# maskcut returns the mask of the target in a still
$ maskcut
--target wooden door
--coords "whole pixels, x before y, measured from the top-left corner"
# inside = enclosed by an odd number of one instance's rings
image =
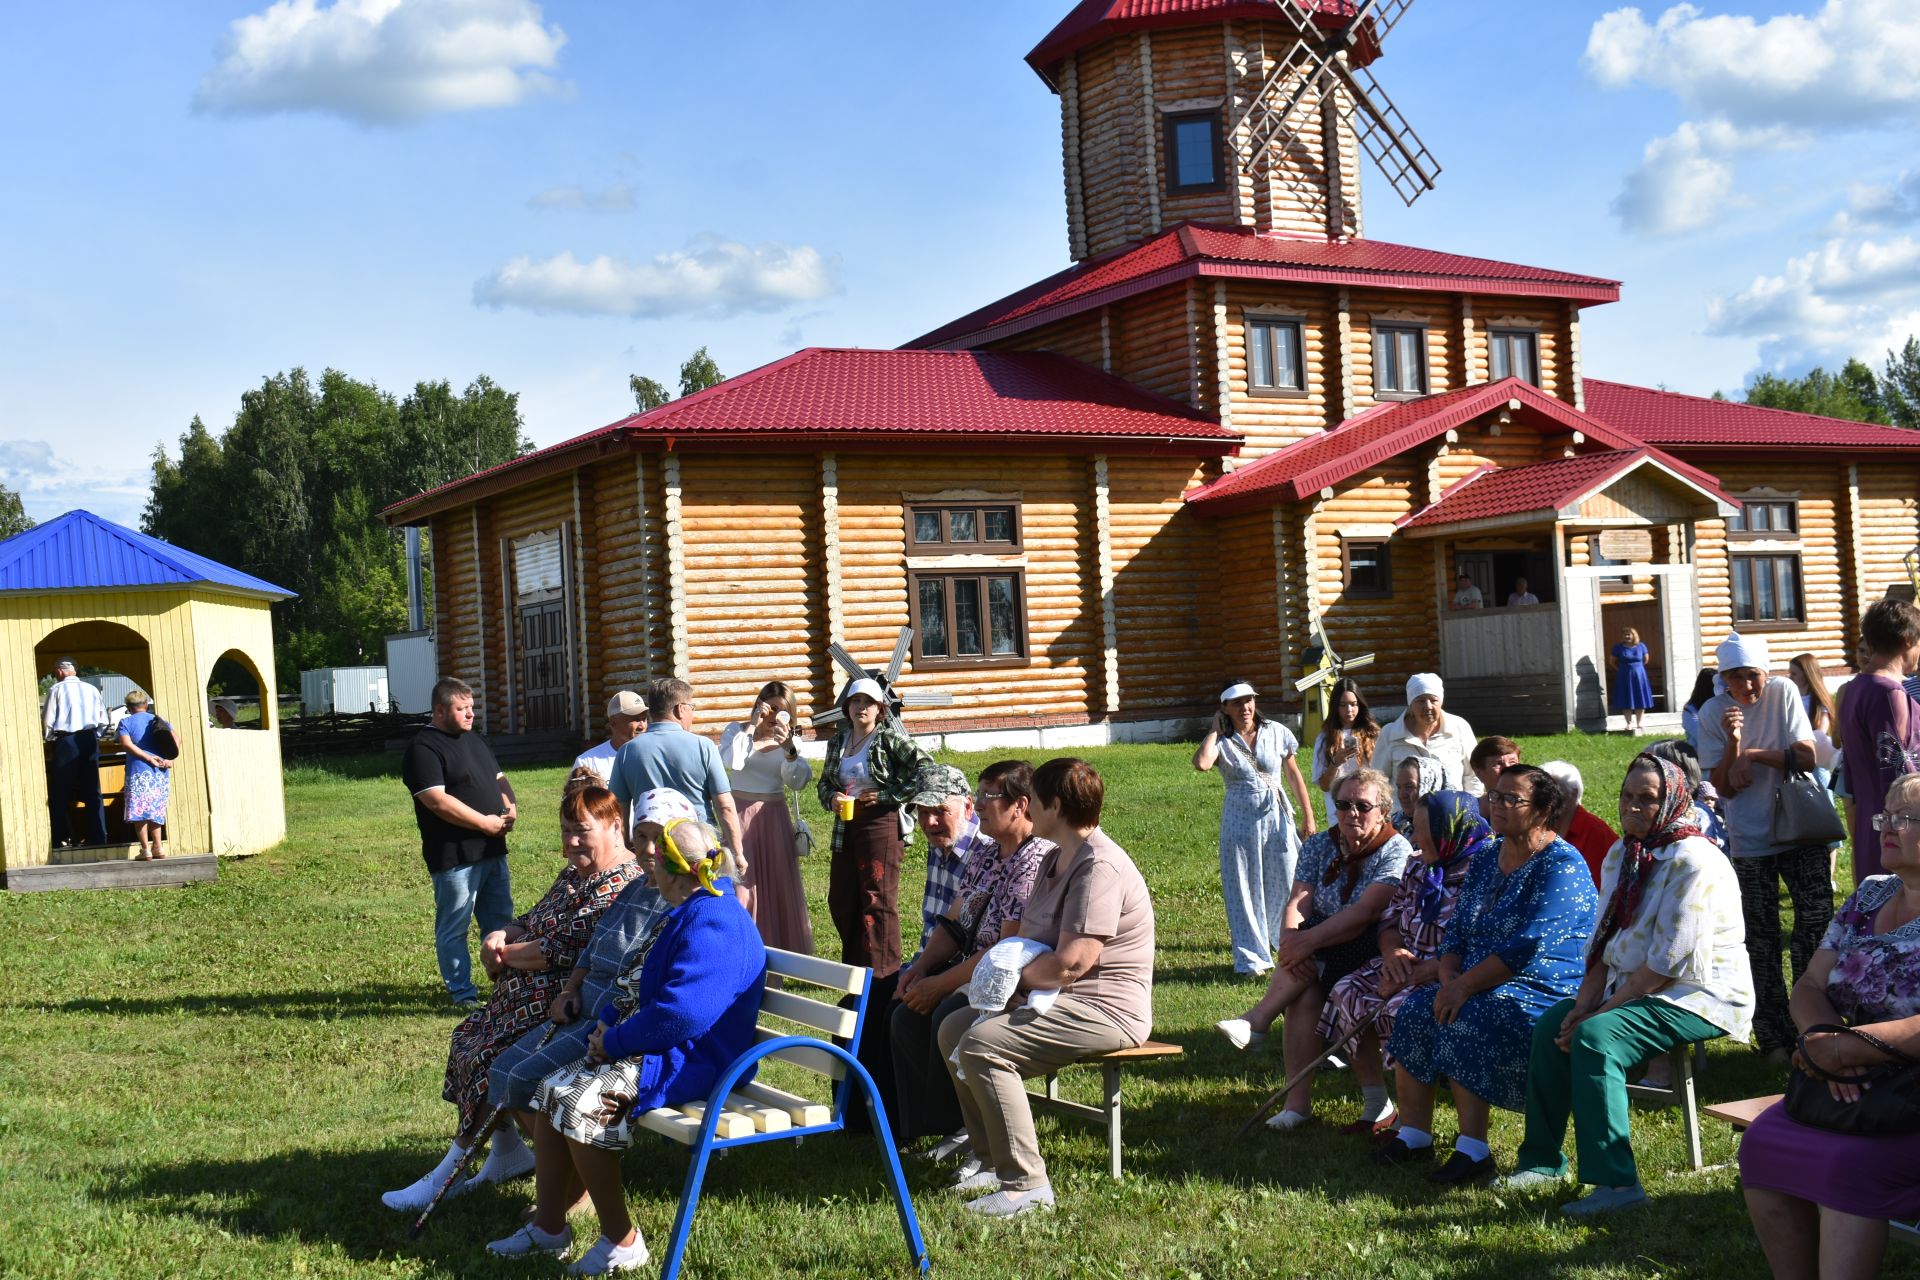
[[[1659,599],[1618,603],[1602,603],[1603,631],[1601,638],[1601,653],[1607,656],[1620,641],[1623,628],[1633,627],[1648,650],[1647,671],[1653,693],[1656,712],[1672,710],[1672,700],[1668,697],[1666,632],[1664,612]],[[1608,711],[1612,710],[1612,671],[1608,673]]]
[[[527,729],[534,732],[569,728],[570,669],[566,609],[564,598],[523,605],[518,610],[521,688],[520,694],[525,711]]]

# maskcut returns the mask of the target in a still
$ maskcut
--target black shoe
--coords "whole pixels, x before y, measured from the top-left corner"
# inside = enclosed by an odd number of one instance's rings
[[[1444,1165],[1428,1174],[1428,1180],[1434,1184],[1451,1186],[1466,1185],[1490,1179],[1498,1172],[1492,1156],[1474,1160],[1455,1150]]]
[[[1432,1144],[1417,1148],[1411,1148],[1396,1134],[1374,1149],[1368,1157],[1372,1163],[1384,1166],[1395,1166],[1431,1162],[1434,1157]]]

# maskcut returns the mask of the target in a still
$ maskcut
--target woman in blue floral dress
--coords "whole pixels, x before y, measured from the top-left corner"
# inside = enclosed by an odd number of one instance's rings
[[[149,696],[137,688],[128,692],[125,701],[129,713],[117,725],[119,745],[126,755],[123,801],[123,820],[134,827],[140,850],[134,860],[151,860],[165,857],[161,842],[170,798],[170,781],[174,760],[158,753],[164,739],[171,741],[171,730],[153,713]]]
[[[1584,948],[1600,906],[1591,874],[1577,851],[1554,833],[1555,822],[1572,798],[1564,784],[1537,767],[1516,764],[1503,771],[1489,795],[1497,844],[1474,859],[1440,955],[1439,982],[1414,989],[1401,1007],[1389,1045],[1396,1067],[1400,1129],[1373,1157],[1380,1164],[1399,1164],[1432,1160],[1432,1110],[1436,1084],[1443,1076],[1451,1085],[1460,1127],[1451,1159],[1429,1178],[1452,1185],[1482,1180],[1496,1172],[1486,1141],[1491,1106],[1519,1112],[1524,1106],[1527,1065],[1534,1023],[1551,1005],[1574,995],[1584,974]]]

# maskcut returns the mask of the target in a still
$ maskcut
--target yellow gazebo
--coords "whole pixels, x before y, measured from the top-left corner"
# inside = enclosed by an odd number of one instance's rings
[[[285,838],[285,813],[268,607],[292,592],[78,509],[0,543],[0,715],[6,749],[0,752],[0,851],[9,890],[171,882],[211,876],[214,856],[258,853]],[[170,858],[153,863],[129,862],[131,847],[117,844],[54,851],[38,684],[61,657],[122,674],[150,693],[156,711],[174,727],[179,746],[165,831]],[[260,731],[209,727],[207,688],[217,662],[239,663],[255,679],[260,696]],[[115,767],[103,761],[102,792],[117,790]]]

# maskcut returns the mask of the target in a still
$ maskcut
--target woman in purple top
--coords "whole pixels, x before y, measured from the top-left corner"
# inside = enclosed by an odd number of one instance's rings
[[[1847,686],[1839,714],[1837,739],[1843,746],[1842,762],[1852,805],[1852,859],[1855,888],[1881,872],[1880,839],[1872,825],[1895,778],[1920,769],[1920,709],[1901,682],[1920,665],[1920,611],[1903,601],[1883,600],[1868,609],[1861,622],[1860,671]]]
[[[1857,1135],[1800,1125],[1777,1103],[1750,1127],[1740,1149],[1740,1173],[1749,1211],[1774,1276],[1873,1276],[1885,1251],[1889,1219],[1910,1220],[1920,1213],[1920,1137],[1911,1134]],[[1791,1009],[1799,1027],[1838,1023],[1866,1030],[1902,1053],[1920,1056],[1920,776],[1908,775],[1894,782],[1878,818],[1881,857],[1891,873],[1870,878],[1844,905],[1794,990]],[[1847,1076],[1885,1063],[1885,1057],[1860,1038],[1830,1032],[1806,1036],[1799,1052],[1826,1073]],[[1861,1093],[1857,1085],[1831,1084],[1836,1099],[1857,1103]]]

